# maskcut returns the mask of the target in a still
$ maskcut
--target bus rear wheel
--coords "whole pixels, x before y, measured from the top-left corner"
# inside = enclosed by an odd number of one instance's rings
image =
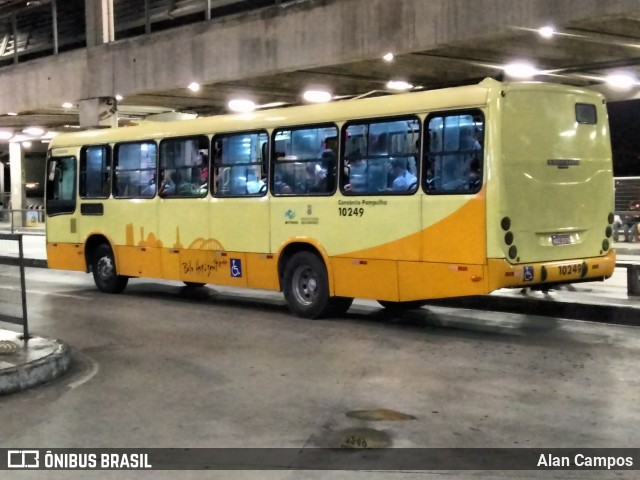
[[[128,277],[122,276],[117,274],[113,253],[109,245],[102,244],[96,248],[93,255],[92,266],[92,270],[94,281],[97,287],[101,292],[114,294],[122,292],[126,288],[128,281]]]
[[[392,301],[378,300],[379,304],[386,309],[392,311],[403,311],[421,308],[427,302],[419,300],[413,301],[402,301],[398,302]]]
[[[316,319],[331,313],[332,302],[329,293],[328,277],[326,268],[322,260],[316,255],[310,252],[305,251],[294,254],[286,263],[283,274],[283,292],[289,308],[295,315],[305,318]]]

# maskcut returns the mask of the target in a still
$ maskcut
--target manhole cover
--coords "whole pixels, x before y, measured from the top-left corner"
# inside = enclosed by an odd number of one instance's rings
[[[0,355],[8,355],[17,352],[19,348],[19,345],[13,342],[5,340],[1,340],[0,343]]]

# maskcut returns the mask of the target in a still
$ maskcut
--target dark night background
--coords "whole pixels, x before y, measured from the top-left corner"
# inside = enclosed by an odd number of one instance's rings
[[[640,100],[627,100],[629,101],[609,102],[608,107],[613,157],[614,176],[618,177],[635,176],[640,176]]]

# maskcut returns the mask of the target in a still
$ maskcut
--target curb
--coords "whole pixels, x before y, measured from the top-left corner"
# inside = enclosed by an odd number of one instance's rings
[[[22,391],[27,389],[50,381],[62,375],[68,370],[71,360],[71,351],[68,345],[56,339],[48,340],[57,346],[55,350],[45,357],[23,364],[0,370],[0,395]]]

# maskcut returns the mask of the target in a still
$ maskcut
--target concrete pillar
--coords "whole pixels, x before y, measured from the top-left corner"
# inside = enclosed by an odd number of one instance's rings
[[[117,101],[111,97],[100,97],[81,100],[79,103],[79,112],[80,126],[84,128],[114,128],[118,126],[117,107]]]
[[[91,47],[114,41],[115,36],[114,29],[113,0],[85,0],[86,37],[87,47]]]
[[[0,160],[0,203],[4,203],[5,195],[5,177],[4,173],[5,173],[4,167],[5,167],[4,163]],[[9,207],[6,205],[2,204],[0,207],[5,209]],[[1,219],[1,214],[0,217]]]
[[[13,142],[9,144],[11,183],[11,201],[12,209],[17,210],[26,208],[26,195],[25,182],[24,159],[24,151],[19,143]],[[22,227],[24,214],[16,214],[14,217],[14,227]]]

